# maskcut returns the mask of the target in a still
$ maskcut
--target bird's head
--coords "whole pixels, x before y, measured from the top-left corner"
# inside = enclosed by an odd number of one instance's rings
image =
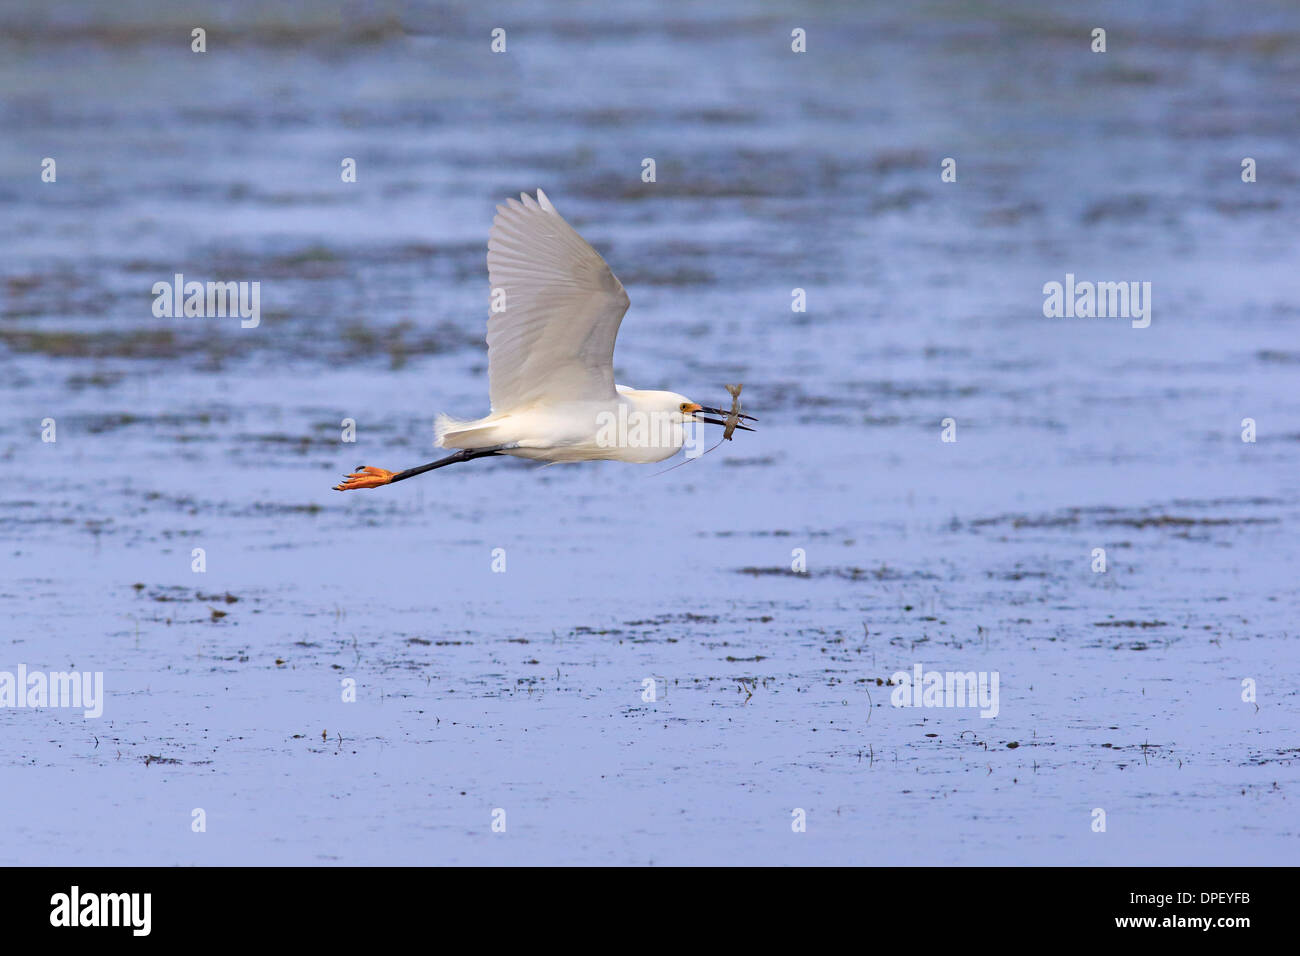
[[[649,410],[666,413],[675,424],[699,422],[724,426],[730,411],[702,405],[678,393],[663,391],[635,391],[637,402]],[[752,421],[757,421],[752,415],[740,414],[737,419]],[[736,428],[749,431],[755,429],[737,423]]]

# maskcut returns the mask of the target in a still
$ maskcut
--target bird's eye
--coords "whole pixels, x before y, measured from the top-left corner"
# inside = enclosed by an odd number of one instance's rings
[[[679,411],[685,413],[688,407],[688,403],[682,403],[679,407]]]

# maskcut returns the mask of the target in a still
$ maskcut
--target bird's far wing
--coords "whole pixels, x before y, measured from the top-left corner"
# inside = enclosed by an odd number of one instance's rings
[[[508,411],[540,400],[555,401],[614,397],[613,350],[621,320],[629,305],[628,294],[602,258],[558,213],[540,188],[535,199],[527,194],[498,207],[489,238],[487,262],[494,299],[504,290],[504,311],[490,313],[487,334],[491,404],[494,412]]]

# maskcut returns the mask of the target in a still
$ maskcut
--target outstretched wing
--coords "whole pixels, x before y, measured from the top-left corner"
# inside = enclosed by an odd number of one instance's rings
[[[498,207],[488,241],[488,268],[494,299],[504,290],[504,311],[490,313],[487,334],[491,404],[494,412],[510,411],[539,401],[614,398],[613,352],[618,329],[630,302],[625,290],[600,255],[561,217],[540,188],[535,199],[527,194]]]

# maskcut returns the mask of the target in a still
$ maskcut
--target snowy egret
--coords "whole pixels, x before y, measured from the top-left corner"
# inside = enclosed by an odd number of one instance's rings
[[[459,449],[450,456],[396,473],[363,465],[334,488],[341,491],[379,487],[453,464],[487,456],[505,455],[550,462],[573,462],[605,459],[639,463],[658,462],[675,454],[685,442],[684,425],[698,421],[754,431],[737,420],[757,420],[740,412],[736,397],[730,411],[703,406],[676,392],[631,389],[614,383],[613,352],[619,325],[630,303],[625,290],[601,256],[563,219],[540,188],[535,198],[526,194],[499,207],[490,233],[487,259],[494,304],[487,331],[491,415],[475,420],[458,420],[440,414],[435,422],[436,446]]]

